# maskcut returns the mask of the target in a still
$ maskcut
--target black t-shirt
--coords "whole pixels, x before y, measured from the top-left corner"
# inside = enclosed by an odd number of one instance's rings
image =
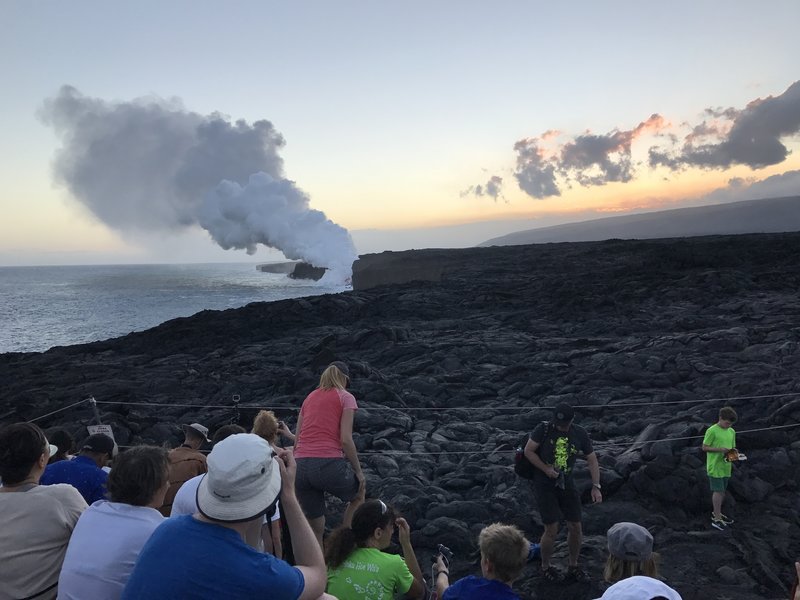
[[[553,423],[543,422],[538,425],[530,435],[530,439],[539,444],[537,452],[544,463],[551,465],[557,470],[564,473],[567,481],[571,483],[573,467],[576,459],[579,455],[585,457],[593,452],[592,443],[586,430],[578,425],[572,424],[567,432],[560,431]],[[537,469],[536,476],[543,475],[546,479],[546,475]]]

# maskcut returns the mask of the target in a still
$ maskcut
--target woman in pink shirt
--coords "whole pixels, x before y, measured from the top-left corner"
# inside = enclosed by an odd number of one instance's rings
[[[325,492],[329,493],[348,503],[343,519],[343,525],[349,526],[355,509],[363,503],[365,495],[365,480],[352,436],[354,417],[357,406],[354,396],[346,390],[349,379],[349,369],[343,362],[337,361],[330,364],[321,375],[319,386],[303,402],[298,419],[294,454],[297,460],[296,493],[301,506],[313,529],[321,547],[325,524]]]

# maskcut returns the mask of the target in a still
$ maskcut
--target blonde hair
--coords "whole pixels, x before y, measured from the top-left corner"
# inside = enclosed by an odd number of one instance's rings
[[[271,444],[276,440],[279,427],[278,421],[273,411],[261,410],[256,416],[253,423],[252,432]]]
[[[524,536],[521,530],[515,526],[493,523],[484,528],[479,535],[479,545],[482,557],[492,563],[496,577],[504,582],[511,582],[518,578],[526,564],[529,548],[529,543]]]
[[[336,365],[331,364],[322,372],[318,389],[328,390],[335,389],[346,389],[348,378]]]
[[[603,574],[605,582],[614,583],[632,576],[642,575],[656,579],[660,579],[658,567],[659,557],[657,552],[652,552],[650,556],[644,561],[630,561],[619,558],[613,555],[609,555],[605,565]]]

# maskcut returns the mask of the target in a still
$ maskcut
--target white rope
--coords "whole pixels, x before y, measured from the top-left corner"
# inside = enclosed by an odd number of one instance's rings
[[[83,403],[90,401],[90,397],[86,399],[82,400],[61,408],[27,421],[28,423],[32,423],[52,415],[63,411],[76,406]]]
[[[670,401],[651,402],[617,403],[598,405],[573,405],[574,409],[595,409],[645,407],[692,403],[696,404],[714,402],[727,402],[754,399],[766,399],[793,396],[800,396],[800,392],[792,392],[790,393],[727,397]],[[300,407],[292,406],[260,406],[231,404],[227,405],[214,405],[194,404],[105,401],[97,400],[98,404],[165,407],[200,408],[233,409],[286,410],[298,411]],[[475,407],[373,407],[364,405],[364,410],[373,411],[471,411],[499,411],[510,410],[517,411],[530,410],[536,408],[546,410],[554,407],[524,406],[500,407],[489,406]]]

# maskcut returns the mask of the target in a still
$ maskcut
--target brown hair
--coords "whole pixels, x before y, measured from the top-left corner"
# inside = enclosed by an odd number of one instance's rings
[[[660,558],[658,553],[652,552],[646,560],[642,561],[630,561],[622,559],[612,555],[609,555],[604,568],[603,575],[606,582],[613,583],[634,576],[641,575],[657,579],[659,579],[658,563]]]
[[[44,453],[49,451],[44,433],[38,426],[32,423],[22,422],[3,427],[0,431],[0,477],[5,485],[13,485],[23,481],[28,477],[34,466]]]
[[[278,421],[273,411],[261,410],[256,416],[253,423],[252,432],[271,444],[276,441],[279,425]]]
[[[245,428],[240,426],[236,424],[226,424],[228,425],[221,426],[215,433],[212,439],[212,444],[216,445],[216,444],[230,436],[235,434],[246,433]]]
[[[152,502],[155,495],[169,479],[169,463],[167,450],[163,447],[147,446],[138,446],[118,455],[108,477],[106,486],[111,500],[117,502],[138,506],[145,506]]]
[[[354,550],[360,547],[364,547],[367,541],[373,534],[376,528],[384,528],[395,521],[396,514],[393,508],[382,501],[373,499],[365,502],[354,512],[351,527],[341,526],[331,533],[325,544],[325,562],[329,569],[334,569],[340,566]]]
[[[511,582],[518,578],[526,564],[529,548],[529,543],[524,536],[521,530],[515,526],[494,523],[481,530],[478,541],[482,557],[492,563],[497,578],[504,582]]]
[[[730,406],[727,406],[720,409],[719,414],[719,420],[726,420],[732,422],[736,422],[738,418],[736,411]]]

